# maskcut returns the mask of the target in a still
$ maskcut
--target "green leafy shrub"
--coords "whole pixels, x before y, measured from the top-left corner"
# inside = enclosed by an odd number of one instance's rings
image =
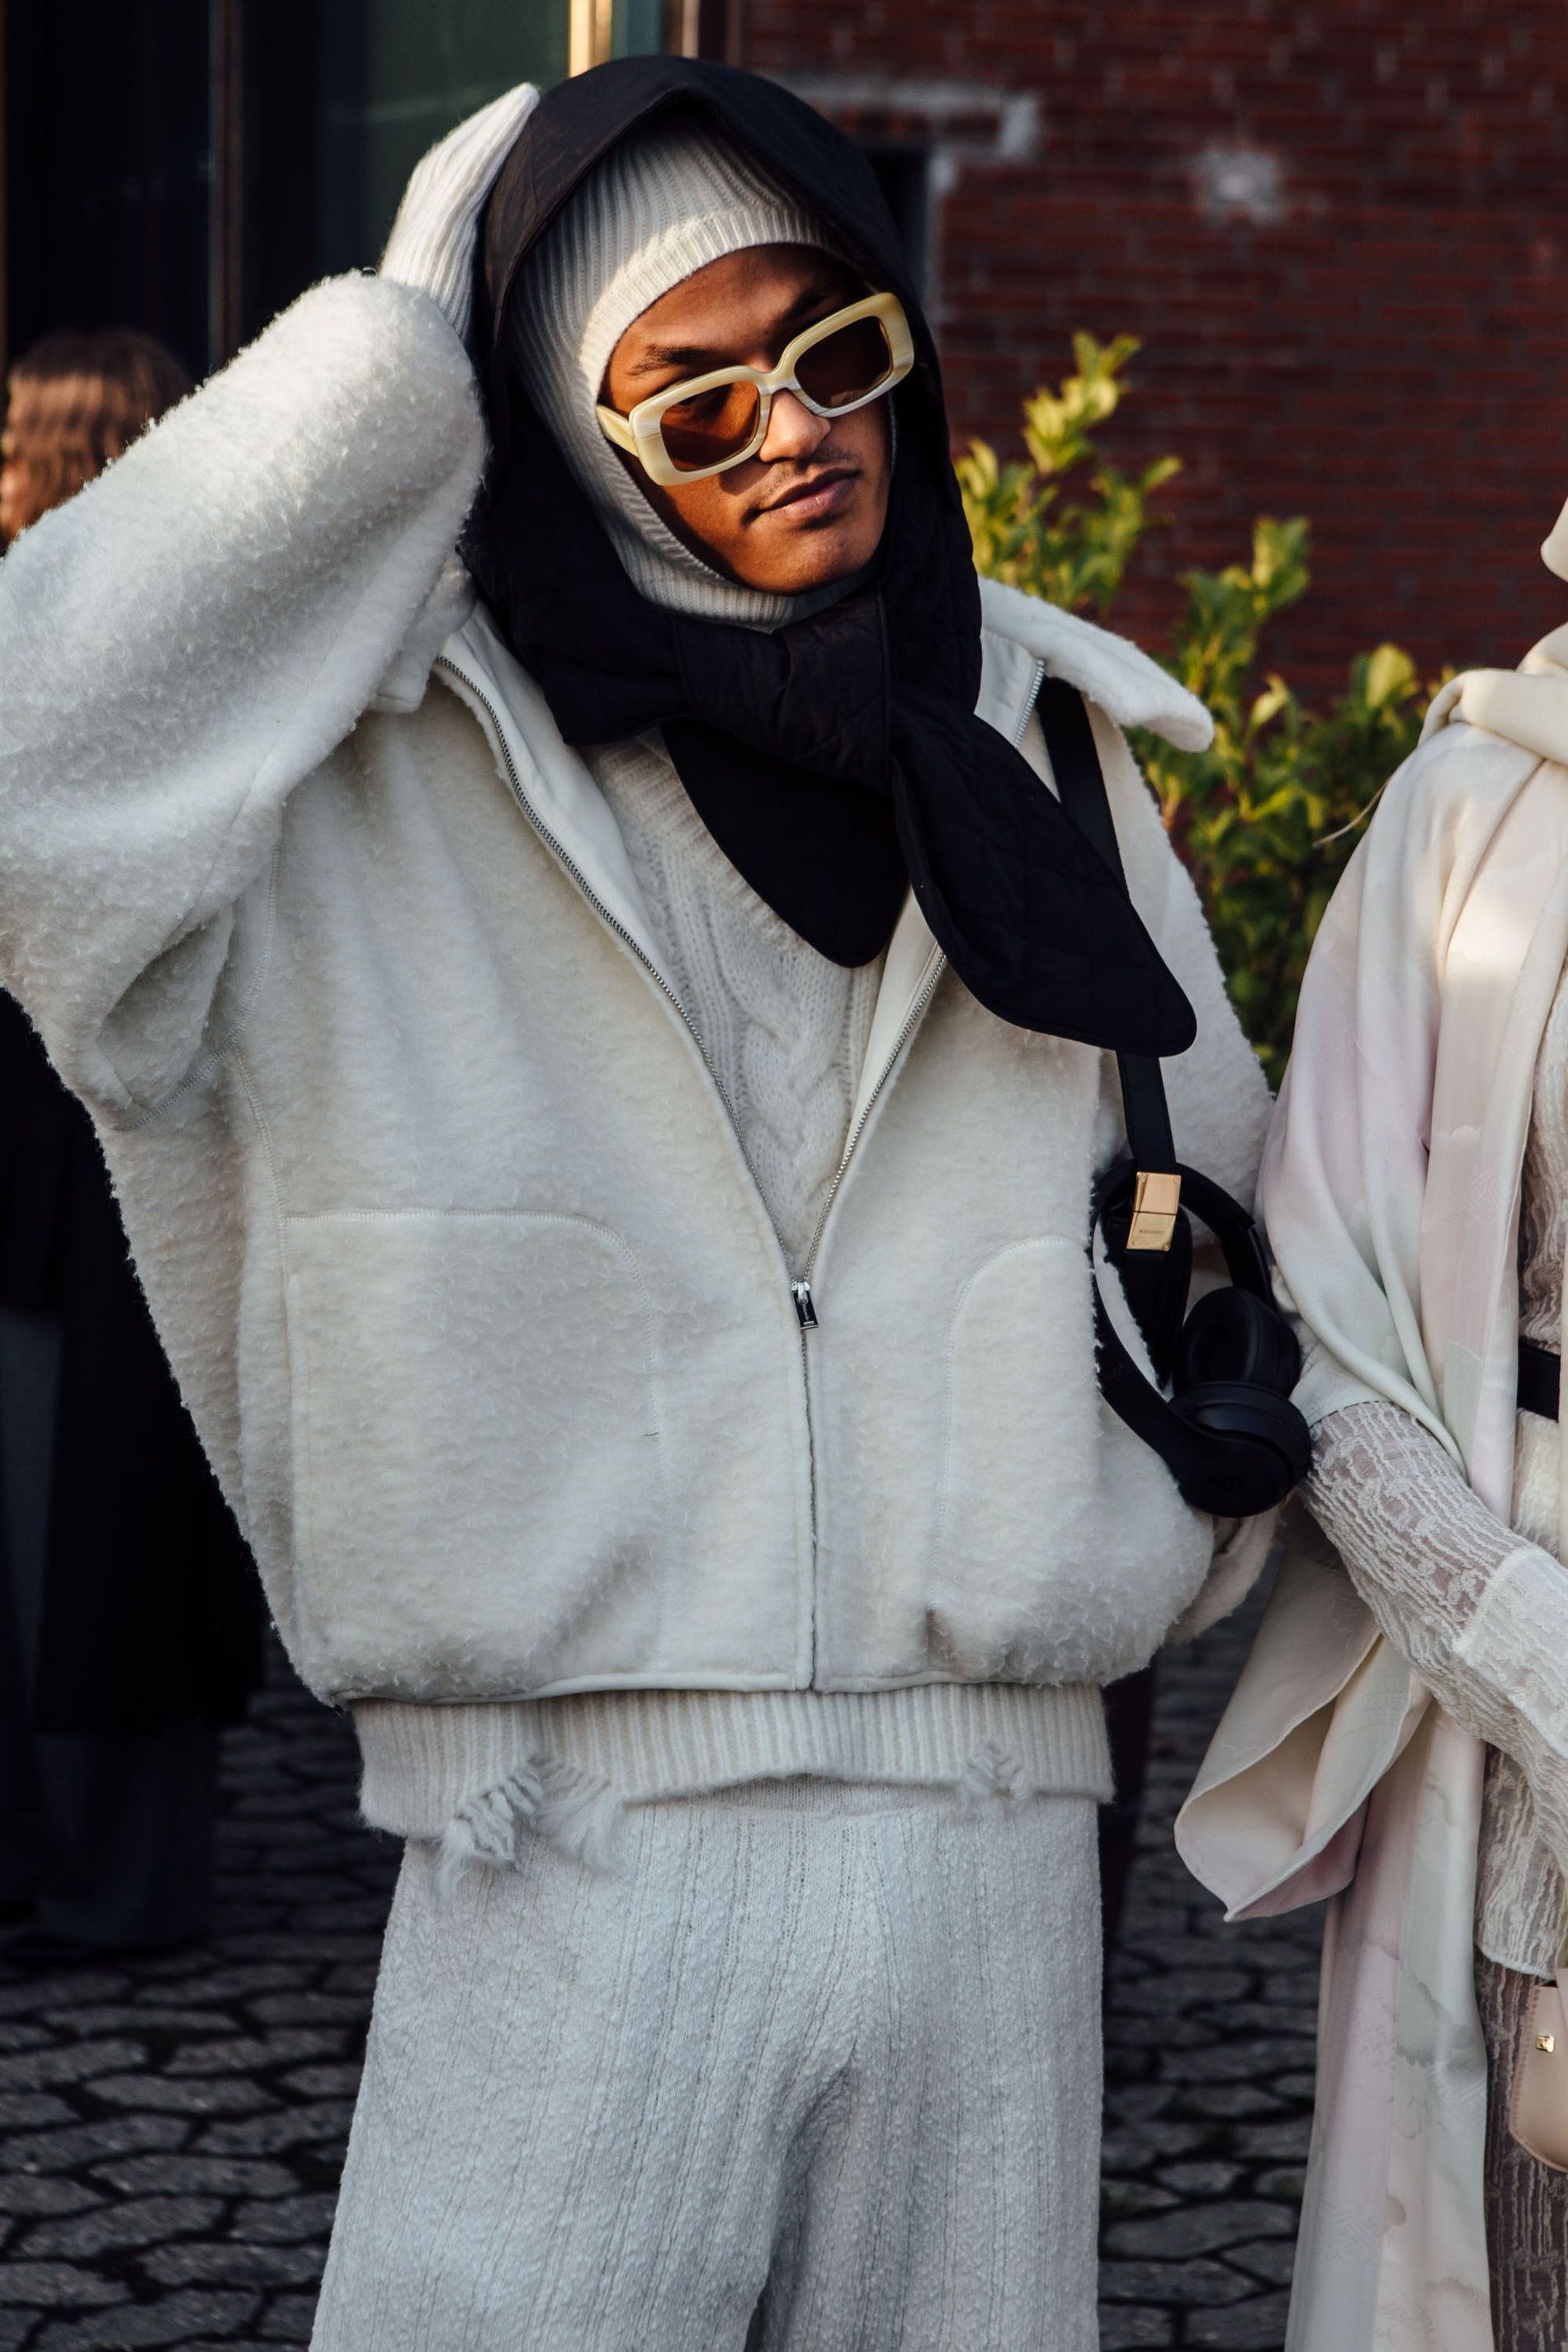
[[[1135,743],[1169,831],[1199,887],[1239,1016],[1274,1083],[1283,1072],[1306,956],[1327,902],[1385,780],[1415,746],[1428,694],[1409,655],[1389,644],[1355,658],[1342,696],[1327,709],[1313,709],[1263,662],[1263,641],[1270,621],[1309,590],[1310,527],[1304,519],[1256,523],[1250,562],[1184,576],[1184,606],[1169,646],[1152,650],[1214,714],[1216,739],[1206,753],[1184,753],[1146,734]],[[1074,338],[1075,370],[1056,391],[1038,390],[1024,404],[1025,459],[1003,463],[989,444],[975,440],[957,465],[979,570],[1066,608],[1103,617],[1110,611],[1132,554],[1157,520],[1152,501],[1181,467],[1172,457],[1127,476],[1103,463],[1094,436],[1127,394],[1125,371],[1139,344],[1125,335],[1106,345],[1082,333]]]

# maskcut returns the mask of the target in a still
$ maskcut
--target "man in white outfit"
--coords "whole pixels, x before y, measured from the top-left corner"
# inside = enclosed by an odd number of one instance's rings
[[[1109,1790],[1099,1686],[1240,1596],[1261,1550],[1257,1528],[1215,1528],[1098,1396],[1087,1242],[1092,1181],[1122,1146],[1114,1049],[1168,1054],[1173,1114],[1220,1181],[1249,1194],[1268,1097],[1121,725],[1205,740],[1199,707],[1123,641],[973,576],[931,342],[871,178],[850,143],[783,90],[728,69],[641,59],[496,102],[420,166],[379,276],[325,283],[8,559],[0,576],[0,968],[98,1122],[159,1325],[303,1676],[356,1720],[367,1819],[407,1840],[315,2341],[320,2352],[1090,2351],[1100,2102],[1095,1805]],[[1128,875],[1124,891],[1057,805],[1034,700],[1047,674],[1084,692]]]

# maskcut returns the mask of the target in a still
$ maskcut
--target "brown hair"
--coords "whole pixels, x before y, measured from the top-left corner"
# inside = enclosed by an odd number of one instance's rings
[[[94,334],[56,333],[33,345],[9,372],[3,455],[13,477],[7,487],[8,524],[12,536],[73,495],[113,460],[156,418],[191,390],[190,381],[175,356],[154,337],[133,330],[113,330]]]

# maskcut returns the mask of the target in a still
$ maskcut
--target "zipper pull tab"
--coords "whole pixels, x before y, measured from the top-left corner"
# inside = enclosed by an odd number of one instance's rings
[[[792,1297],[800,1328],[804,1331],[818,1328],[818,1321],[809,1281],[797,1279],[791,1284]]]

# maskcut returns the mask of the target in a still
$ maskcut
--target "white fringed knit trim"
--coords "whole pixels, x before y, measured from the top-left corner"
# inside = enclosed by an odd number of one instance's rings
[[[438,1842],[437,1887],[444,1901],[476,1870],[516,1868],[524,1840],[536,1836],[599,1874],[615,1874],[626,1802],[658,1803],[658,1798],[628,1799],[620,1791],[558,1759],[530,1756],[503,1779],[463,1800]],[[976,1815],[997,1804],[1011,1806],[1038,1794],[1018,1758],[989,1739],[967,1758],[953,1781],[892,1784],[904,1798],[955,1801],[965,1814]],[[825,1791],[837,1786],[847,1793],[867,1783],[794,1775],[741,1784],[742,1789],[763,1793],[808,1784]],[[734,1788],[711,1794],[734,1795]]]
[[[523,1838],[538,1835],[563,1853],[603,1874],[612,1872],[623,1800],[617,1791],[557,1759],[528,1756],[501,1779],[462,1801],[440,1838],[437,1884],[443,1899],[449,1898],[462,1880],[476,1869],[516,1867]]]
[[[1089,1685],[1045,1688],[940,1684],[872,1694],[658,1691],[589,1694],[564,1699],[446,1706],[363,1700],[353,1710],[363,1757],[363,1811],[374,1827],[438,1843],[448,1885],[471,1866],[515,1864],[524,1834],[539,1835],[601,1868],[612,1868],[622,1807],[796,1777],[855,1786],[890,1785],[956,1791],[966,1803],[1048,1794],[1110,1795],[1111,1776],[1100,1693]]]

